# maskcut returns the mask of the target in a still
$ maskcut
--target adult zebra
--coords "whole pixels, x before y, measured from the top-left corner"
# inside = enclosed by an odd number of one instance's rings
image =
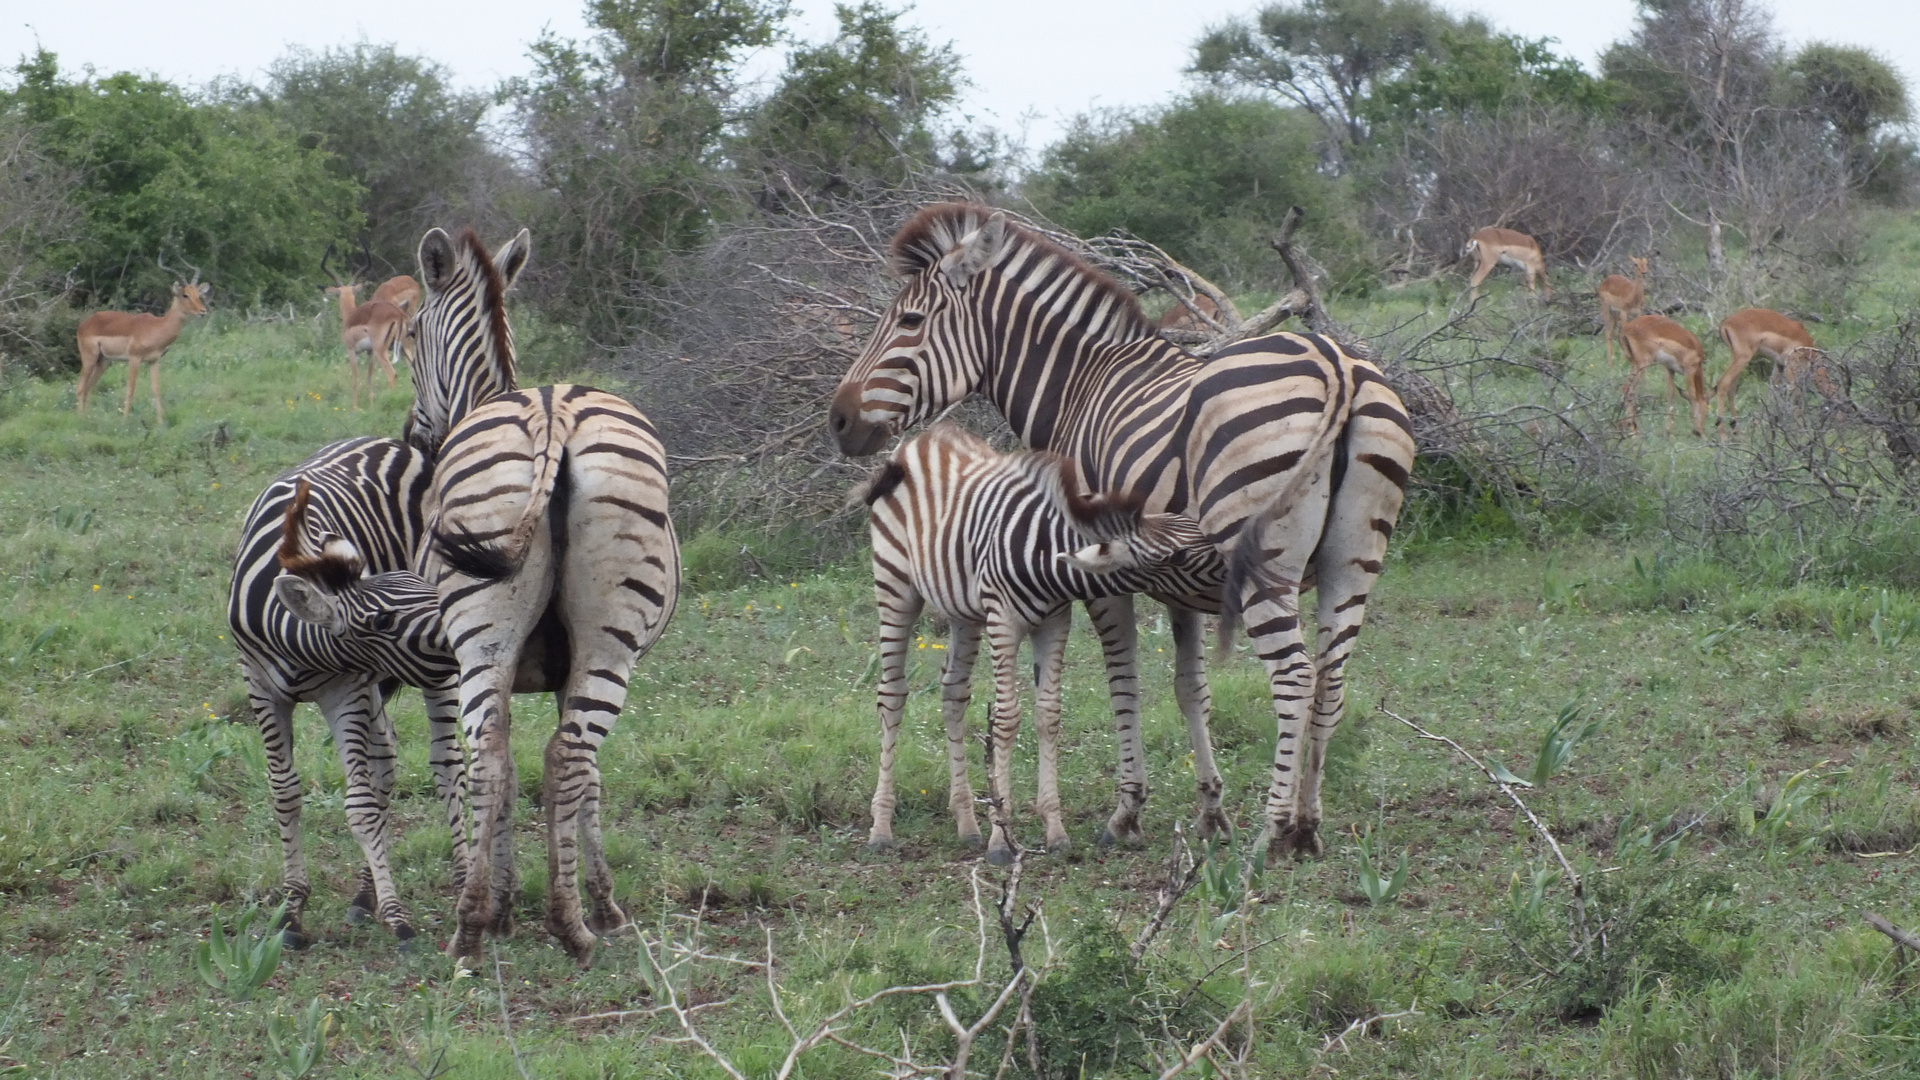
[[[951,623],[950,644],[941,680],[950,774],[950,805],[963,843],[980,842],[965,752],[965,722],[973,669],[983,631],[989,642],[995,690],[990,726],[989,785],[1007,820],[1011,820],[1010,759],[1021,717],[1017,647],[1028,636],[1033,642],[1040,809],[1050,852],[1068,849],[1057,784],[1060,684],[1072,600],[1138,591],[1217,596],[1226,569],[1192,519],[1172,514],[1144,514],[1138,496],[1083,493],[1071,461],[1050,452],[1003,454],[957,424],[939,424],[901,446],[858,493],[870,507],[875,593],[880,615],[880,675],[875,694],[883,733],[869,847],[881,851],[892,847],[893,767],[900,718],[907,695],[907,646],[920,612],[929,606]],[[996,814],[988,850],[989,862],[1005,863],[1013,852]]]
[[[394,782],[395,736],[384,704],[402,683],[424,689],[430,733],[429,761],[453,837],[453,880],[462,883],[467,854],[464,833],[466,784],[458,721],[457,665],[439,629],[437,606],[424,617],[410,609],[422,596],[421,582],[406,571],[425,535],[423,506],[432,477],[425,461],[414,449],[389,439],[355,438],[329,445],[267,486],[246,515],[230,588],[229,617],[253,713],[261,729],[283,850],[283,891],[288,904],[285,933],[296,947],[307,943],[301,920],[310,891],[300,836],[302,785],[293,762],[293,710],[298,701],[316,702],[332,733],[343,767],[347,822],[366,859],[349,911],[377,916],[402,942],[414,936],[410,916],[396,896],[389,861],[388,805]],[[358,584],[394,613],[379,621],[354,623],[316,614],[315,593]]]
[[[1188,513],[1238,569],[1225,600],[1240,611],[1267,670],[1278,730],[1263,836],[1271,851],[1317,851],[1323,753],[1344,709],[1344,672],[1401,503],[1415,449],[1407,415],[1376,369],[1319,335],[1277,334],[1234,344],[1205,361],[1158,337],[1130,293],[1060,247],[978,204],[952,203],[925,207],[894,236],[889,251],[904,285],[833,397],[828,422],[844,454],[877,453],[890,434],[978,391],[994,404],[1027,446],[1068,455],[1095,490],[1139,493],[1150,511]],[[1087,605],[1105,646],[1121,747],[1121,795],[1105,835],[1123,839],[1136,832],[1146,784],[1139,746],[1131,601],[1125,597]],[[1176,694],[1194,737],[1204,832],[1220,827],[1220,779],[1206,748],[1206,693],[1198,609],[1173,596],[1167,599],[1176,645]],[[1310,655],[1296,613],[1300,585],[1317,580],[1318,639]],[[1304,485],[1298,499],[1280,500],[1297,479]],[[1314,452],[1330,436],[1332,453]]]
[[[619,397],[582,386],[560,385],[516,392],[512,342],[503,307],[506,281],[526,263],[525,231],[495,259],[469,229],[456,241],[436,228],[422,240],[418,258],[429,295],[419,318],[415,404],[407,425],[407,440],[436,461],[430,547],[423,570],[439,592],[448,636],[459,662],[462,727],[471,750],[474,828],[468,875],[459,899],[453,955],[477,960],[484,932],[509,933],[515,888],[510,822],[518,788],[509,742],[511,693],[539,690],[557,691],[560,717],[545,754],[542,804],[546,811],[549,879],[546,926],[581,966],[591,963],[596,931],[611,933],[628,923],[612,896],[612,876],[600,843],[598,749],[624,705],[631,666],[658,638],[676,606],[679,550],[668,512],[665,453],[648,419]],[[592,920],[581,915],[578,862],[584,849]]]

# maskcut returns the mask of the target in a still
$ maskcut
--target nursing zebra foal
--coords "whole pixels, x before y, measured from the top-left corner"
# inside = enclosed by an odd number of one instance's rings
[[[967,772],[965,721],[973,667],[983,630],[990,646],[995,686],[988,767],[990,791],[1009,821],[1013,815],[1008,764],[1022,715],[1017,671],[1019,643],[1030,636],[1033,644],[1039,759],[1039,806],[1050,852],[1068,849],[1057,784],[1061,674],[1073,600],[1142,591],[1205,596],[1218,593],[1225,568],[1193,520],[1170,514],[1142,514],[1138,497],[1081,493],[1071,461],[1047,452],[1005,455],[958,425],[941,424],[901,446],[858,494],[870,505],[875,588],[881,622],[878,709],[883,734],[869,846],[879,851],[892,847],[893,768],[898,729],[907,693],[906,653],[914,625],[925,606],[951,621],[950,646],[941,682],[950,771],[950,804],[963,842],[981,841]],[[1009,841],[996,818],[988,850],[989,861],[1002,864],[1012,856]]]
[[[506,280],[526,262],[525,232],[495,259],[469,230],[457,242],[436,228],[423,239],[418,257],[429,294],[419,319],[415,406],[407,424],[409,441],[435,460],[431,546],[423,569],[440,596],[448,637],[460,665],[461,722],[470,748],[475,827],[452,954],[477,960],[484,932],[510,932],[515,889],[510,822],[518,788],[509,742],[511,694],[516,691],[556,691],[561,718],[545,753],[542,802],[546,814],[549,880],[546,927],[583,967],[591,961],[597,931],[609,933],[628,925],[615,901],[600,834],[597,751],[623,708],[632,664],[658,639],[675,607],[679,577],[679,549],[669,516],[664,451],[648,419],[622,399],[584,386],[559,385],[515,392],[512,344],[503,306]],[[584,852],[592,917],[582,918],[579,861]]]
[[[1270,850],[1318,851],[1321,776],[1326,745],[1344,710],[1344,672],[1400,506],[1415,450],[1406,413],[1375,367],[1321,336],[1282,333],[1236,343],[1203,360],[1160,338],[1129,292],[1060,247],[980,205],[957,203],[925,207],[892,239],[891,257],[904,285],[834,396],[828,420],[844,454],[876,453],[891,434],[977,392],[992,402],[1026,446],[1065,454],[1095,491],[1138,493],[1149,510],[1193,517],[1221,555],[1237,568],[1223,601],[1241,614],[1267,671],[1278,730],[1263,833]],[[1117,598],[1087,605],[1105,647],[1121,742],[1120,802],[1106,833],[1122,839],[1134,833],[1146,783],[1139,748],[1131,599]],[[1220,779],[1205,744],[1207,711],[1199,604],[1159,594],[1167,602],[1176,644],[1176,694],[1194,737],[1205,833],[1221,828]],[[1317,639],[1310,652],[1295,608],[1302,582],[1317,581]]]
[[[402,683],[424,689],[431,737],[429,760],[453,839],[454,881],[462,882],[465,863],[465,772],[458,725],[457,664],[439,629],[437,596],[407,570],[424,535],[424,504],[431,472],[419,454],[400,442],[359,437],[327,446],[270,484],[255,501],[245,520],[230,590],[229,616],[252,708],[262,733],[283,849],[287,936],[296,947],[307,941],[300,923],[310,891],[300,834],[302,784],[293,762],[293,712],[297,702],[315,701],[329,726],[343,765],[347,822],[366,860],[349,911],[377,916],[402,941],[414,936],[410,917],[396,895],[389,862],[388,804],[394,783],[395,735],[384,704]],[[321,595],[352,586],[368,598],[372,606],[349,619]]]

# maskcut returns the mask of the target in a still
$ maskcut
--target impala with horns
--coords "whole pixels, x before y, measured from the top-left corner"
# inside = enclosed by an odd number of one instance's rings
[[[1615,359],[1615,339],[1621,336],[1625,324],[1642,313],[1645,302],[1645,276],[1649,267],[1650,254],[1646,257],[1630,257],[1635,270],[1632,279],[1615,273],[1608,275],[1596,289],[1600,302],[1604,341],[1609,364]]]
[[[411,275],[400,275],[388,279],[376,289],[371,299],[390,303],[399,308],[406,317],[405,326],[397,343],[401,353],[409,364],[413,363],[415,352],[415,334],[413,321],[418,312],[421,293],[418,282]]]
[[[1543,254],[1537,241],[1531,236],[1507,228],[1489,227],[1474,232],[1462,247],[1461,259],[1471,257],[1477,260],[1470,282],[1470,301],[1477,300],[1479,287],[1498,265],[1504,264],[1524,271],[1529,292],[1536,292],[1536,282],[1544,286],[1548,300],[1552,298],[1551,284],[1546,273]]]
[[[1825,354],[1815,346],[1810,334],[1802,323],[1769,309],[1749,308],[1731,314],[1720,323],[1718,330],[1730,353],[1730,363],[1715,387],[1716,429],[1723,423],[1737,431],[1738,415],[1734,403],[1734,392],[1739,378],[1756,353],[1767,355],[1774,362],[1773,379],[1795,385],[1811,370],[1814,384],[1820,393],[1828,397],[1836,396],[1837,391],[1826,368],[1818,363]]]
[[[91,392],[110,362],[123,359],[129,362],[129,380],[122,418],[129,416],[141,364],[149,366],[156,425],[164,425],[158,363],[179,336],[188,317],[208,314],[206,304],[211,286],[199,283],[200,270],[188,263],[194,274],[191,282],[174,281],[171,304],[163,316],[102,310],[88,317],[78,327],[76,337],[82,369],[77,387],[77,410],[85,414]],[[157,262],[162,270],[174,274],[161,257]]]
[[[358,409],[360,381],[358,356],[362,352],[369,353],[368,368],[369,400],[373,396],[372,378],[375,359],[385,369],[389,390],[396,386],[396,371],[388,356],[404,331],[407,320],[406,313],[392,302],[374,299],[362,304],[355,301],[355,283],[341,280],[327,265],[336,251],[331,243],[322,258],[321,269],[336,283],[324,289],[326,295],[337,298],[343,323],[341,340],[348,353],[352,406]]]
[[[1677,375],[1681,385],[1681,391],[1691,406],[1694,435],[1703,437],[1707,403],[1703,352],[1699,339],[1674,320],[1658,314],[1645,314],[1626,324],[1623,334],[1631,371],[1624,390],[1626,428],[1637,432],[1636,395],[1638,386],[1648,367],[1658,362],[1667,375],[1667,433],[1672,434],[1671,407]]]

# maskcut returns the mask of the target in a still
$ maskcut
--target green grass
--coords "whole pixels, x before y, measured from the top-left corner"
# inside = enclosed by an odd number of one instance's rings
[[[1251,923],[1260,988],[1258,1073],[1458,1077],[1835,1076],[1920,1069],[1912,972],[1856,911],[1920,924],[1916,728],[1916,597],[1897,590],[1771,585],[1772,577],[1646,541],[1574,538],[1547,549],[1498,538],[1402,545],[1377,588],[1328,772],[1326,857],[1268,868]],[[392,1077],[440,1044],[455,1077],[515,1077],[490,968],[464,979],[429,947],[403,954],[383,932],[343,921],[358,854],[341,817],[339,767],[310,708],[297,721],[317,941],[243,1004],[202,983],[192,957],[213,923],[278,886],[279,846],[223,612],[237,523],[265,481],[333,437],[399,431],[405,387],[354,413],[328,331],[313,324],[247,325],[218,318],[191,327],[165,365],[169,427],[107,407],[76,418],[71,383],[12,382],[0,396],[0,942],[0,1061],[31,1077],[276,1076],[267,1027],[318,998],[335,1019],[318,1076]],[[946,811],[935,636],[914,652],[894,855],[863,848],[873,769],[872,599],[862,567],[685,593],[673,626],[637,671],[627,711],[600,756],[616,892],[641,925],[676,927],[704,905],[710,945],[754,955],[771,927],[790,1010],[812,1018],[891,981],[951,978],[972,965],[971,854],[956,843]],[[1036,999],[1051,1076],[1137,1076],[1148,1060],[1138,1040],[1201,1036],[1240,992],[1228,976],[1201,977],[1224,958],[1190,898],[1140,969],[1118,947],[1150,914],[1176,820],[1193,809],[1184,732],[1173,707],[1165,620],[1141,610],[1152,842],[1145,852],[1099,853],[1090,842],[1113,800],[1110,722],[1091,633],[1078,626],[1069,673],[1062,785],[1076,852],[1031,861],[1023,895],[1041,901],[1056,958]],[[545,889],[539,808],[523,799],[516,818],[524,891],[518,935],[498,947],[516,1042],[533,1077],[711,1076],[661,1016],[571,1024],[573,1016],[654,1005],[632,938],[605,945],[593,970],[579,973],[538,927]],[[1524,903],[1546,850],[1491,784],[1376,711],[1389,707],[1525,774],[1545,729],[1571,700],[1603,720],[1563,773],[1525,795],[1588,879],[1593,916],[1617,920],[1608,961],[1564,964],[1565,886]],[[417,693],[396,699],[402,743],[395,872],[426,944],[445,944],[451,899]],[[1274,737],[1261,672],[1242,656],[1214,665],[1215,739],[1236,821],[1254,823]],[[767,1076],[785,1044],[756,973],[716,969],[698,984],[707,1035]],[[1376,908],[1360,894],[1357,830],[1371,826],[1376,851],[1410,857],[1404,894]],[[553,705],[519,698],[514,752],[531,795]],[[861,1030],[882,1041],[903,1025],[920,1045],[941,1045],[930,1008],[910,1003],[870,1016]],[[1321,1058],[1322,1040],[1358,1018],[1415,1005],[1421,1014]],[[1816,795],[1787,814],[1764,817],[1785,781],[1806,769]],[[1636,851],[1632,840],[1696,821],[1667,861]],[[824,1049],[805,1076],[865,1075],[866,1066]],[[1016,791],[1032,792],[1030,735],[1015,766]]]

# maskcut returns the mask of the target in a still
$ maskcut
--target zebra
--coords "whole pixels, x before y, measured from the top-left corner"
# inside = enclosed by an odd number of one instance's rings
[[[1149,510],[1191,515],[1230,564],[1222,600],[1241,613],[1267,671],[1278,730],[1262,838],[1269,852],[1318,853],[1324,751],[1344,708],[1344,673],[1403,498],[1415,450],[1407,414],[1376,368],[1320,335],[1281,333],[1236,343],[1203,360],[1160,338],[1131,293],[1064,249],[982,205],[952,202],[922,208],[891,240],[891,261],[905,283],[832,397],[828,425],[845,455],[875,454],[893,433],[977,392],[994,404],[1026,446],[1065,453],[1095,490],[1139,493]],[[1121,739],[1120,800],[1104,835],[1117,839],[1136,837],[1145,781],[1139,746],[1131,598],[1092,601],[1087,607],[1103,642]],[[1207,698],[1199,608],[1168,596],[1176,648],[1176,694],[1193,738],[1205,834],[1221,829],[1220,778],[1206,745]],[[1293,603],[1316,577],[1318,637],[1310,654]],[[1304,475],[1298,499],[1279,498]]]
[[[597,752],[623,707],[632,665],[657,640],[676,607],[679,577],[679,546],[669,517],[665,454],[652,424],[626,401],[589,387],[565,384],[515,391],[511,334],[503,311],[505,283],[526,263],[525,232],[493,258],[469,229],[457,242],[437,228],[423,237],[418,257],[429,296],[420,314],[415,404],[407,425],[407,439],[436,462],[424,576],[435,585],[459,668],[462,728],[471,752],[474,828],[451,955],[477,960],[484,932],[511,933],[515,887],[510,820],[518,788],[509,742],[511,692],[557,692],[560,720],[545,753],[542,804],[546,811],[549,883],[545,926],[583,968],[590,964],[598,932],[611,934],[630,925],[615,901],[601,838]],[[583,919],[579,892],[581,848],[593,917]]]
[[[1082,494],[1070,460],[1044,451],[1004,455],[958,424],[942,423],[897,448],[885,466],[854,493],[870,506],[875,593],[880,615],[881,677],[876,691],[882,747],[869,847],[877,851],[892,848],[893,761],[906,690],[906,657],[912,628],[925,605],[951,623],[950,647],[941,681],[950,773],[950,805],[963,843],[981,842],[968,780],[964,729],[973,667],[983,629],[989,641],[995,684],[988,766],[990,790],[999,807],[988,847],[988,861],[1004,865],[1012,851],[1000,822],[1011,819],[1009,764],[1021,710],[1016,670],[1019,642],[1032,636],[1039,743],[1039,802],[1050,853],[1069,850],[1057,785],[1060,682],[1072,600],[1143,590],[1180,595],[1218,594],[1226,568],[1193,519],[1171,514],[1142,514],[1138,497]]]
[[[294,706],[300,701],[315,701],[327,721],[342,760],[348,823],[367,860],[349,914],[376,917],[403,943],[414,936],[410,916],[395,894],[389,862],[388,802],[394,783],[394,735],[384,704],[402,683],[423,688],[431,737],[429,760],[453,840],[453,880],[462,882],[467,855],[464,833],[466,778],[458,724],[457,664],[439,628],[436,596],[406,570],[425,535],[423,505],[432,479],[426,463],[415,450],[394,440],[362,437],[328,445],[265,487],[246,515],[231,584],[228,616],[255,718],[261,729],[283,850],[284,936],[297,948],[309,942],[300,922],[310,891],[300,836],[301,784],[292,756]],[[337,589],[354,582],[392,612],[349,621],[322,612],[315,599],[322,586]],[[430,613],[417,609],[424,600],[434,601]]]

